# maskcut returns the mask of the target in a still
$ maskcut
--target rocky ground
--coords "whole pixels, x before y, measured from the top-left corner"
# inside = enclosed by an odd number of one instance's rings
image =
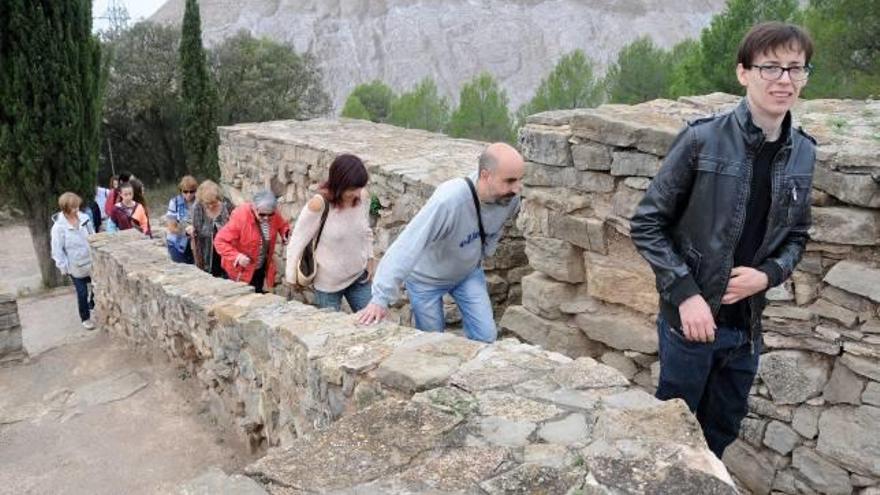
[[[0,368],[0,494],[100,494],[211,493],[210,484],[224,472],[238,471],[251,461],[245,446],[211,422],[198,403],[198,392],[189,376],[160,355],[150,356],[140,354],[101,331],[87,332],[79,325],[74,292],[69,288],[18,299],[24,344],[31,357],[27,363]],[[27,281],[32,251],[25,227],[0,228],[4,242],[0,248],[0,267],[4,281],[20,288],[19,282]]]

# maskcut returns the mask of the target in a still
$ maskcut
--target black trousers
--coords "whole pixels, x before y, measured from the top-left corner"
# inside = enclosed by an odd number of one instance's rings
[[[254,287],[256,293],[265,293],[266,291],[264,290],[266,271],[266,263],[256,269],[251,280],[250,285]]]

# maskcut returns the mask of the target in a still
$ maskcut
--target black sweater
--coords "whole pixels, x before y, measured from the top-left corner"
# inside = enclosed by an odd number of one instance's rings
[[[771,167],[773,160],[782,145],[782,140],[764,143],[754,161],[752,175],[749,200],[743,230],[734,254],[734,267],[743,266],[757,268],[754,258],[763,241],[767,229],[768,215],[770,209],[772,193],[771,182]],[[748,303],[748,297],[734,304],[721,306],[717,320],[717,325],[734,326],[743,329],[749,329],[750,315]]]

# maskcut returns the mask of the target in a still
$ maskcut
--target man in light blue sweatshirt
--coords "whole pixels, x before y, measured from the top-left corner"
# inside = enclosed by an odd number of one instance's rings
[[[371,303],[357,315],[360,324],[374,324],[387,316],[389,306],[399,298],[401,284],[405,285],[411,304],[416,327],[424,331],[444,331],[445,325],[442,297],[450,293],[461,311],[465,334],[472,340],[493,342],[497,335],[491,304],[481,263],[482,259],[493,254],[499,242],[502,228],[507,220],[519,212],[524,166],[523,157],[512,147],[504,143],[495,143],[488,146],[479,157],[478,171],[467,178],[452,179],[441,184],[384,255],[379,265],[373,282]]]

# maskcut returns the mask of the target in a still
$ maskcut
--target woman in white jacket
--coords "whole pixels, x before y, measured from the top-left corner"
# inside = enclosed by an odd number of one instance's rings
[[[61,211],[52,216],[54,223],[51,232],[51,247],[52,257],[56,265],[63,275],[70,275],[76,290],[79,314],[84,328],[91,330],[95,328],[89,314],[94,305],[94,299],[89,294],[92,265],[87,237],[95,233],[94,227],[88,215],[79,211],[82,201],[79,196],[71,192],[65,192],[59,198],[58,203]]]

